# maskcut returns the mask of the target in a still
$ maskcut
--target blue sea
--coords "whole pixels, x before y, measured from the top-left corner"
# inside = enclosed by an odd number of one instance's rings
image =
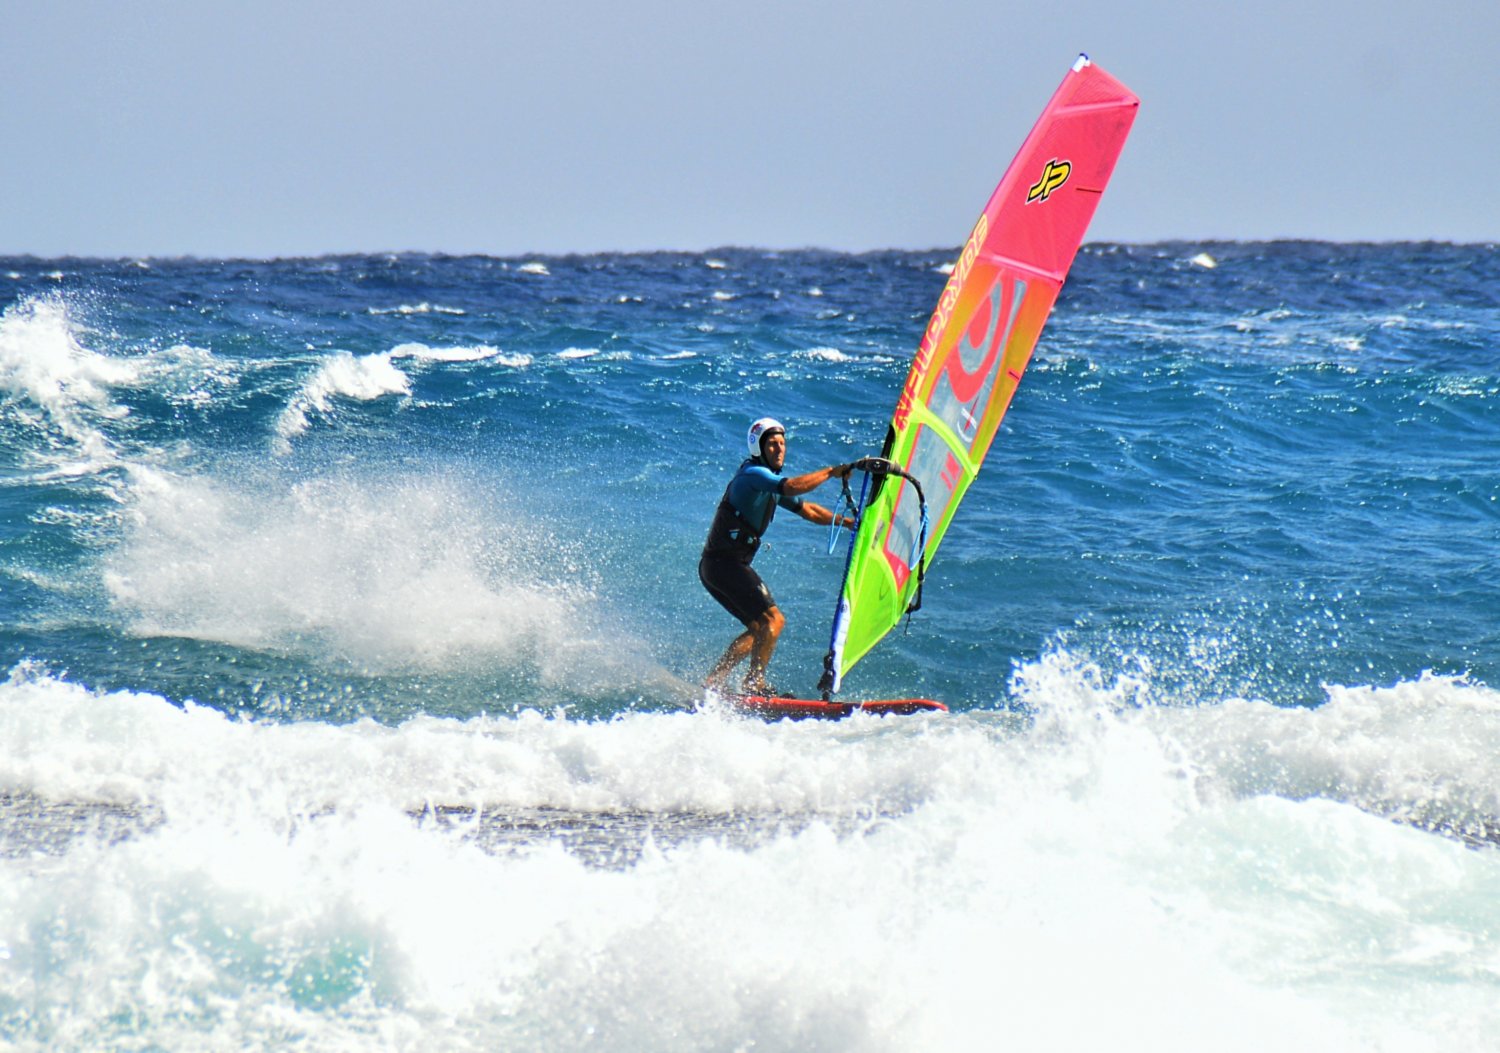
[[[950,714],[780,724],[735,715],[695,688],[739,627],[698,585],[696,557],[752,418],[786,422],[793,473],[875,452],[955,249],[863,253],[749,250],[509,258],[386,255],[264,261],[0,258],[0,1047],[19,1050],[1421,1050],[1500,1050],[1500,248],[1482,245],[1281,243],[1086,245],[982,472],[929,572],[924,607],[847,676],[843,698],[936,697]],[[822,529],[785,514],[756,562],[789,620],[770,677],[785,692],[815,689],[843,564]]]

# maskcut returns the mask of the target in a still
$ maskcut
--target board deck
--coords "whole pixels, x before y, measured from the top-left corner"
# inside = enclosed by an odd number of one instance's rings
[[[768,719],[842,719],[849,716],[856,710],[873,715],[909,715],[921,712],[947,712],[947,707],[940,702],[924,699],[875,700],[862,702],[830,702],[784,697],[742,696],[731,699],[738,708]]]

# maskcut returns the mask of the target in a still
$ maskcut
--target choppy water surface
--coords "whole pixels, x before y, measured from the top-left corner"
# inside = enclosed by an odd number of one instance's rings
[[[357,257],[265,262],[0,259],[0,1041],[22,1049],[895,1049],[1120,1047],[1122,1033],[1156,1049],[1500,1049],[1500,641],[1496,554],[1500,539],[1500,253],[1488,246],[1286,244],[1087,246],[992,452],[929,576],[926,608],[849,675],[848,696],[929,695],[950,704],[949,716],[774,725],[681,706],[736,627],[696,583],[696,555],[750,419],[770,413],[790,424],[793,471],[874,452],[950,254],[724,251],[532,259]],[[840,566],[819,530],[786,516],[757,562],[791,621],[772,671],[785,690],[810,691],[820,667]]]

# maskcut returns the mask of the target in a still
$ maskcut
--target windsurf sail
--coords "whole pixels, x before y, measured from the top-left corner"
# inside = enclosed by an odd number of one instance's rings
[[[1018,385],[1133,123],[1139,103],[1134,93],[1081,55],[1052,97],[995,190],[956,261],[922,339],[896,405],[879,462],[867,460],[857,528],[847,550],[846,567],[820,690],[828,697],[839,690],[844,674],[920,601],[921,579],[944,537],[960,501],[977,474]]]

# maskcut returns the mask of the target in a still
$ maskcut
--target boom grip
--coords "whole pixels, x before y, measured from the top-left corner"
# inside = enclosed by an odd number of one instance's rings
[[[863,457],[852,463],[851,467],[855,470],[861,471],[873,475],[882,475],[889,474],[894,471],[896,466],[890,460],[880,457]]]

